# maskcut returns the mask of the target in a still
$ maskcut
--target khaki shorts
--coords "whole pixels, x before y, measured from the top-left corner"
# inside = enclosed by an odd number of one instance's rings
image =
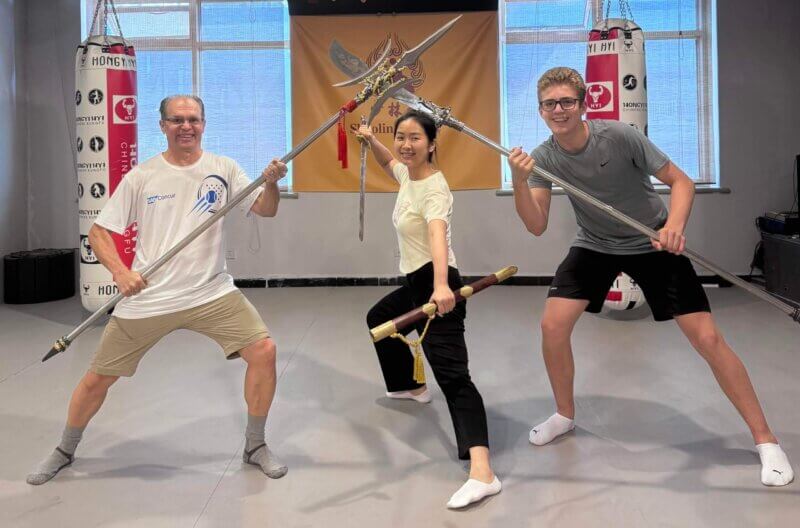
[[[132,376],[145,353],[167,334],[179,329],[188,329],[204,335],[216,341],[222,348],[227,359],[238,358],[240,350],[270,335],[266,326],[256,310],[240,291],[236,290],[208,303],[182,311],[140,319],[125,319],[112,317],[105,328],[100,344],[89,368],[95,374],[117,376]]]

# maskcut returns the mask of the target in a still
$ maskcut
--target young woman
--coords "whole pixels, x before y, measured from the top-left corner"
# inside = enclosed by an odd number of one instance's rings
[[[358,134],[367,140],[376,159],[384,171],[399,182],[400,188],[393,214],[393,223],[397,231],[400,250],[400,271],[406,275],[407,284],[389,294],[372,307],[367,316],[367,326],[373,327],[428,302],[436,302],[438,315],[432,320],[422,345],[432,371],[445,396],[454,425],[459,459],[471,460],[469,479],[448,501],[447,508],[461,508],[501,491],[501,483],[490,467],[486,413],[481,396],[471,380],[468,369],[468,357],[464,336],[465,303],[456,304],[453,291],[463,285],[450,244],[450,226],[453,198],[443,174],[433,164],[436,130],[433,120],[424,114],[411,110],[395,121],[394,155],[378,141],[367,126],[359,127]],[[375,345],[389,397],[427,403],[432,400],[426,385],[417,383],[413,377],[413,357],[404,343],[396,339],[384,339]],[[415,327],[420,334],[426,325],[423,321]]]

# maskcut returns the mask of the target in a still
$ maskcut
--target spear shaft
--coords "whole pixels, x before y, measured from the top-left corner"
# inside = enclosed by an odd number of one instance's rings
[[[472,129],[452,116],[448,107],[440,107],[413,94],[394,96],[399,101],[414,109],[427,113],[433,118],[437,126],[446,125],[473,138],[503,155],[507,157],[511,155],[511,151],[492,140]],[[565,181],[535,164],[533,172],[556,185],[560,186],[569,195],[595,208],[652,239],[659,240],[659,235],[655,230],[628,216],[575,186]],[[725,270],[691,249],[685,249],[683,254],[699,265],[772,305],[782,311],[796,322],[800,323],[800,307],[791,305]]]
[[[353,84],[358,81],[365,85],[363,89],[318,128],[279,160],[286,164],[298,155],[330,128],[338,123],[346,113],[352,112],[361,104],[375,94],[380,101],[382,96],[393,84],[393,79],[397,72],[404,67],[409,66],[426,50],[440,39],[458,21],[458,16],[434,32],[414,48],[403,55],[398,63],[393,64],[386,58],[390,49],[391,41],[387,46],[380,60],[371,68],[357,79],[348,81],[334,86]],[[260,186],[266,178],[262,175],[233,197],[221,208],[163,255],[140,272],[141,276],[146,279],[184,248],[209,228]],[[109,311],[124,297],[121,293],[117,293],[70,333],[58,339],[48,353],[43,357],[42,362],[66,350],[71,343],[76,338],[100,317]]]

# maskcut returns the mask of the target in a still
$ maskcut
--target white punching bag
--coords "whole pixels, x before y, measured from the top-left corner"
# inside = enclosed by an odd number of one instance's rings
[[[597,23],[589,33],[585,79],[587,90],[586,99],[587,119],[607,119],[616,120],[629,124],[644,134],[648,134],[645,52],[644,36],[641,27],[633,21],[627,1],[620,2],[620,11],[625,18],[608,18],[608,8],[605,19]],[[620,273],[607,293],[604,308],[611,310],[630,310],[646,304],[643,294],[634,281],[626,273]]]
[[[606,18],[595,25],[589,34],[585,80],[587,89],[586,99],[587,119],[608,119],[621,121],[634,127],[647,136],[647,102],[645,56],[645,44],[642,29],[630,19],[610,19]]]
[[[626,274],[621,272],[615,279],[606,296],[604,307],[609,310],[618,311],[632,310],[644,306],[646,302],[642,291],[633,279]]]
[[[118,292],[109,272],[99,263],[88,241],[88,232],[98,214],[125,175],[137,162],[137,124],[136,59],[133,47],[126,44],[122,37],[103,35],[92,35],[78,47],[76,58],[76,89],[77,167],[78,177],[80,253],[80,290],[83,307],[94,312]],[[112,234],[121,260],[130,268],[134,257],[136,237],[136,223],[129,225],[123,235]],[[95,19],[101,3],[107,6],[109,0],[99,0]]]

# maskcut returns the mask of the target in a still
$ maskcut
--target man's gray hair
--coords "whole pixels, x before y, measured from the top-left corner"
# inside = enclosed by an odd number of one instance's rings
[[[202,100],[199,96],[188,94],[176,94],[165,97],[161,102],[159,109],[160,113],[160,117],[163,122],[168,117],[166,112],[167,110],[167,105],[172,101],[176,99],[190,99],[196,102],[199,106],[201,110],[201,117],[204,121],[205,117],[204,108],[204,104]]]

